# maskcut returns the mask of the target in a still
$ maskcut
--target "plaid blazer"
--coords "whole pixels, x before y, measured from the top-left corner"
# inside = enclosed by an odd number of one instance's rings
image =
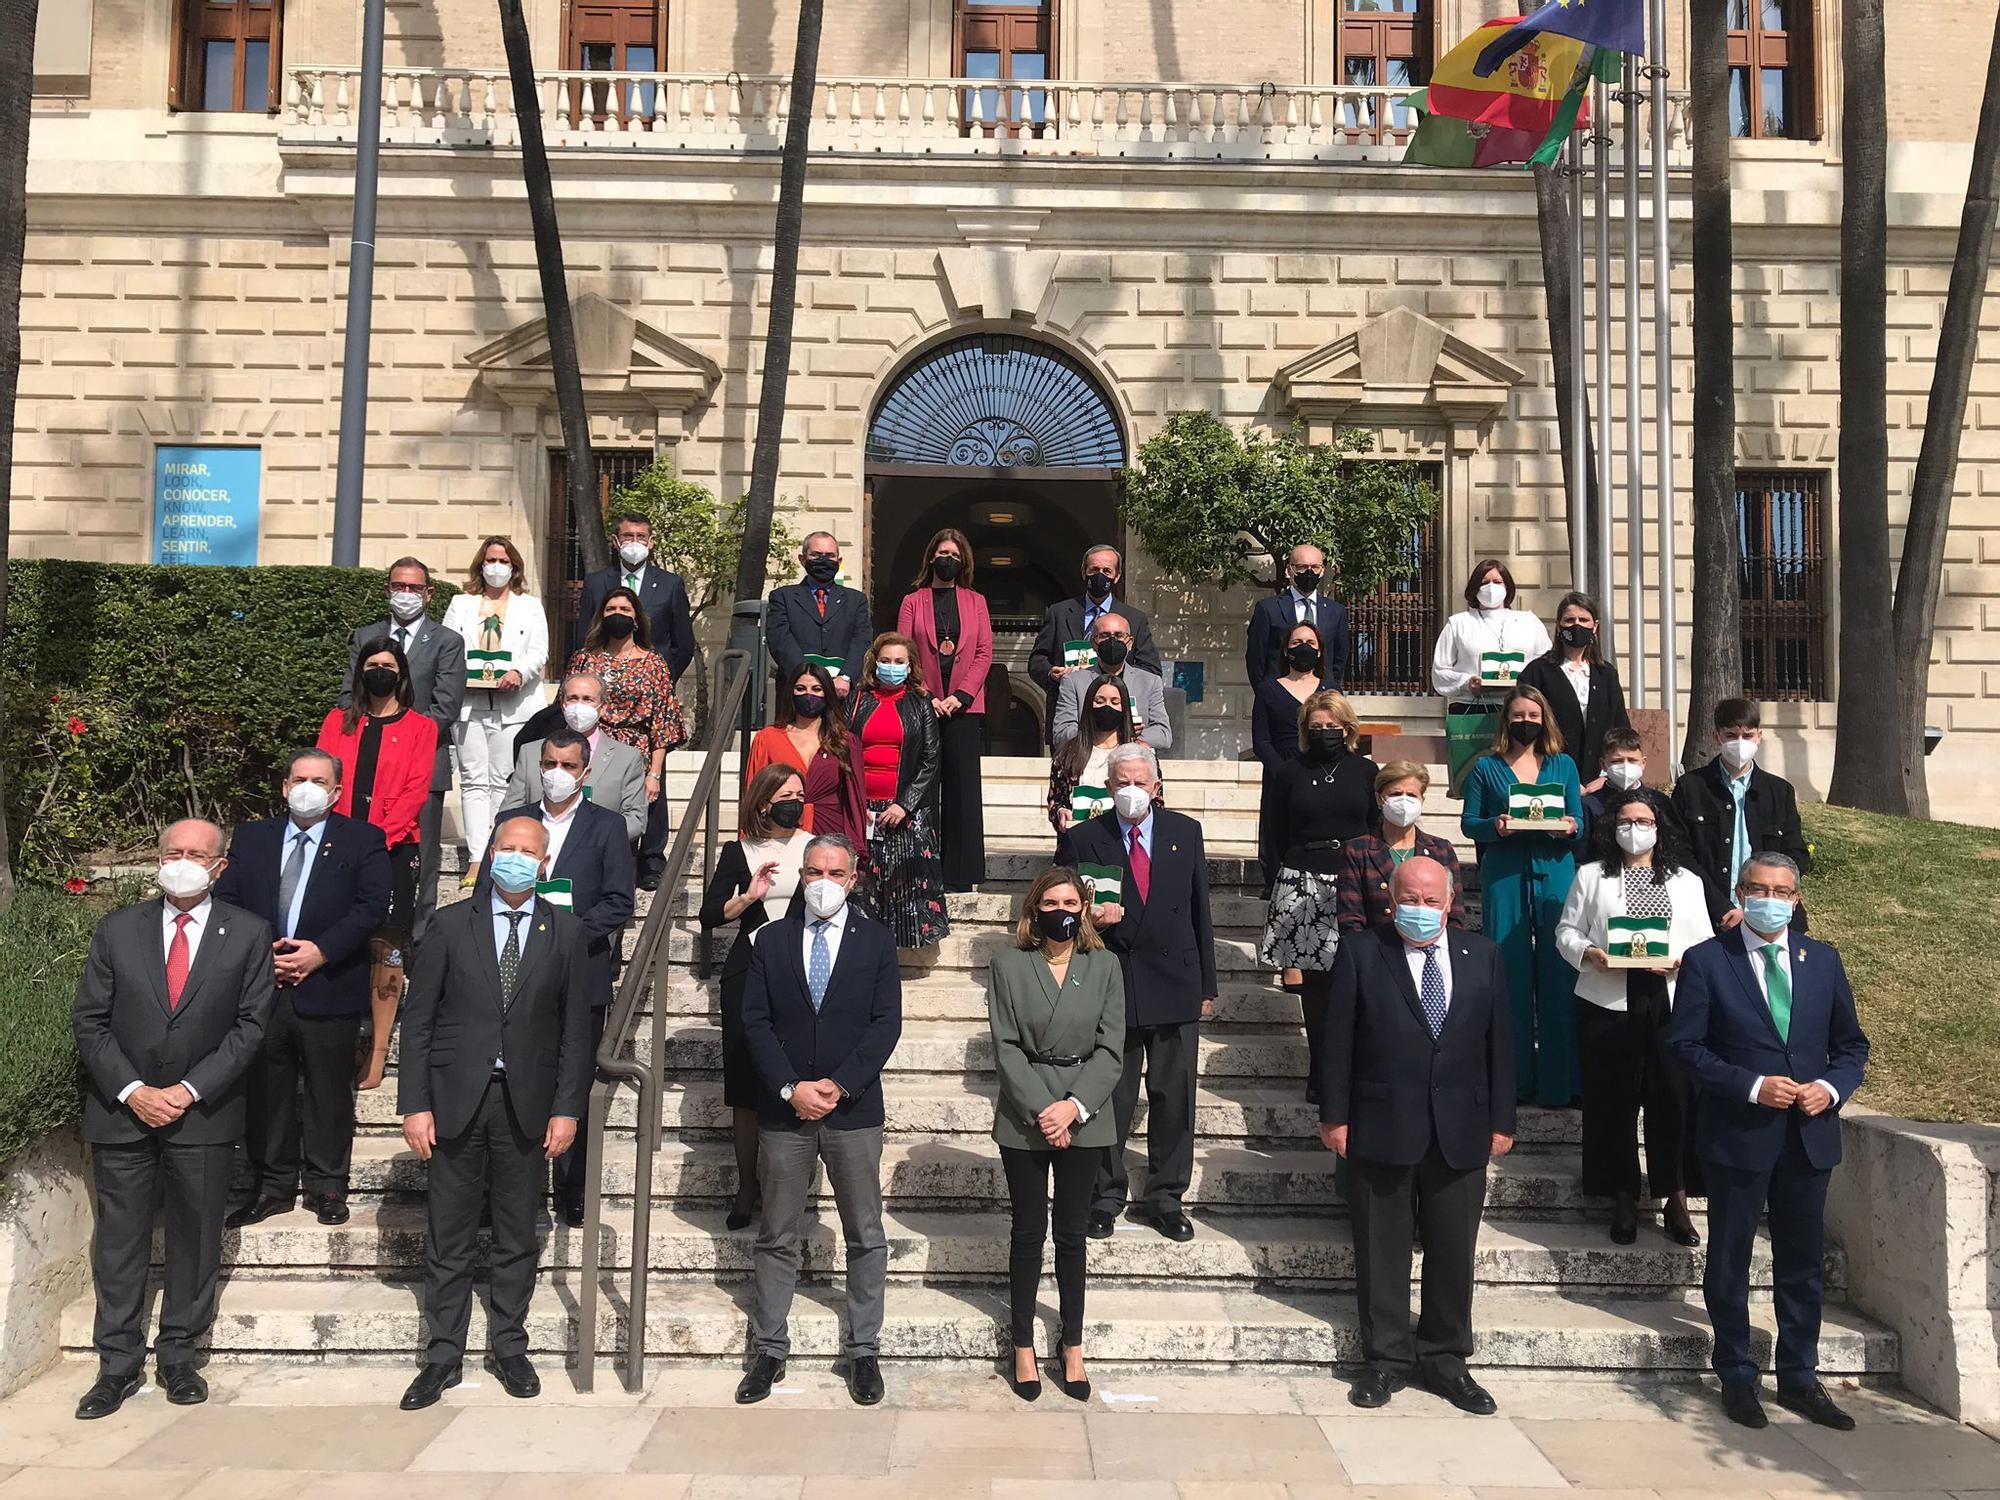
[[[1356,932],[1393,925],[1394,909],[1389,890],[1395,866],[1382,839],[1374,835],[1364,835],[1345,842],[1342,867],[1336,878],[1337,923],[1341,932]],[[1452,874],[1452,901],[1446,925],[1466,928],[1461,867],[1450,841],[1419,830],[1416,835],[1416,853],[1439,862]]]

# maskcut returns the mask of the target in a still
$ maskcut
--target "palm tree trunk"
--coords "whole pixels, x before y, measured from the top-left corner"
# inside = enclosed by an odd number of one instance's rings
[[[37,0],[0,0],[0,34],[10,38],[0,70],[0,660],[4,660],[6,643],[13,434],[22,350],[20,315],[27,217],[26,175],[31,117],[32,67],[38,7]],[[12,905],[15,889],[6,816],[7,796],[4,759],[0,759],[0,915]]]
[[[1742,687],[1740,556],[1734,462],[1735,428],[1733,261],[1726,0],[1692,0],[1690,70],[1693,110],[1692,255],[1694,360],[1693,383],[1693,583],[1688,713],[1681,763],[1690,768],[1708,757],[1713,708],[1722,699],[1739,695]]]
[[[1572,472],[1572,411],[1575,352],[1572,339],[1573,245],[1569,205],[1562,178],[1553,165],[1537,164],[1533,169],[1535,183],[1548,330],[1554,371],[1565,495],[1575,493]],[[1586,388],[1584,446],[1586,514],[1597,514],[1596,464],[1589,418],[1589,392]],[[1596,549],[1586,550],[1586,577],[1572,581],[1572,586],[1603,600],[1606,592],[1605,581],[1590,574],[1596,563]],[[1600,638],[1600,648],[1608,655],[1614,651],[1608,628]],[[1566,520],[1572,536],[1580,518],[1572,514]]]
[[[524,182],[532,226],[561,428],[566,458],[566,496],[586,572],[610,566],[610,549],[599,501],[551,173],[542,128],[529,38],[520,0],[499,0],[499,15],[521,145]]]
[[[1957,248],[1942,321],[1923,441],[1913,483],[1896,590],[1892,630],[1899,689],[1898,724],[1906,795],[1912,816],[1930,816],[1922,743],[1926,719],[1929,665],[1946,539],[1971,376],[1977,355],[1980,313],[1992,258],[1993,239],[2000,216],[2000,16],[1996,23]]]
[[[1829,801],[1881,813],[1907,812],[1898,716],[1882,707],[1898,701],[1897,665],[1890,651],[1892,588],[1887,474],[1886,321],[1886,129],[1883,0],[1847,0],[1842,23],[1844,98],[1839,477],[1839,682],[1834,767],[1828,791]]]
[[[804,199],[824,0],[801,0],[774,234],[774,256],[761,388],[752,469],[735,592],[739,602],[762,598],[767,577],[769,545],[782,440],[795,314],[798,261],[802,239]]]

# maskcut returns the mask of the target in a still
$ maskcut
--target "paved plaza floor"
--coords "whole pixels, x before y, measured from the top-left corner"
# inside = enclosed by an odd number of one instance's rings
[[[1498,1418],[1467,1418],[1426,1394],[1405,1391],[1382,1413],[1350,1409],[1344,1379],[1224,1373],[1187,1378],[1102,1374],[1087,1409],[1046,1384],[1039,1403],[1023,1405],[995,1375],[885,1366],[890,1395],[881,1408],[858,1410],[828,1370],[798,1367],[764,1406],[736,1408],[731,1371],[666,1368],[651,1372],[644,1392],[626,1393],[606,1371],[588,1397],[551,1369],[539,1401],[515,1402],[479,1371],[430,1411],[405,1415],[394,1404],[411,1372],[407,1366],[211,1365],[209,1404],[177,1410],[152,1385],[109,1420],[79,1424],[70,1411],[94,1370],[67,1363],[0,1404],[0,1500],[77,1497],[93,1500],[309,1500],[401,1494],[432,1500],[1100,1500],[1330,1500],[1346,1494],[1493,1500],[1520,1492],[1564,1490],[1603,1496],[1848,1494],[2000,1497],[2000,1443],[1890,1390],[1836,1389],[1861,1424],[1853,1434],[1827,1433],[1771,1406],[1772,1427],[1756,1434],[1729,1425],[1704,1384],[1496,1374],[1486,1378],[1502,1409]]]

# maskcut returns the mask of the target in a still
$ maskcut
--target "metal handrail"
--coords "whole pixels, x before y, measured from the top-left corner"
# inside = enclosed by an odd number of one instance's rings
[[[572,1149],[589,1150],[597,1168],[586,1175],[575,1378],[579,1391],[593,1390],[596,1355],[605,1135],[611,1100],[621,1083],[631,1083],[638,1096],[635,1124],[635,1169],[629,1289],[627,1299],[625,1385],[635,1391],[642,1385],[653,1160],[663,1133],[660,1074],[665,1022],[664,988],[674,914],[692,861],[697,831],[703,834],[703,870],[713,868],[721,802],[723,757],[734,741],[740,708],[753,677],[751,652],[732,648],[717,657],[709,717],[702,728],[707,749],[688,801],[688,814],[674,838],[657,891],[612,1007],[595,1060],[598,1075],[591,1089],[585,1135]],[[649,990],[654,991],[651,1055],[644,1059],[624,1055],[639,1009]]]

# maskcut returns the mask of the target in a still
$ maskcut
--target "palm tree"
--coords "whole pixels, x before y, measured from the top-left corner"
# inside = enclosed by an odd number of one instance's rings
[[[610,566],[609,544],[599,502],[551,174],[542,128],[529,38],[520,0],[499,0],[499,15],[520,139],[524,181],[534,238],[560,423],[564,440],[567,502],[585,570],[593,572]]]
[[[1729,75],[1726,0],[1692,0],[1690,54],[1693,123],[1692,250],[1694,363],[1693,380],[1693,580],[1689,696],[1682,764],[1691,766],[1703,759],[1715,703],[1742,692],[1740,555],[1734,465],[1735,422],[1733,276],[1733,229],[1730,189]]]
[[[0,34],[13,38],[0,65],[0,660],[5,658],[13,432],[22,349],[20,315],[27,217],[26,175],[31,117],[32,71],[38,0],[0,0]],[[11,906],[15,890],[5,812],[7,798],[4,760],[0,760],[0,915]]]
[[[1844,105],[1839,453],[1839,675],[1835,760],[1827,798],[1834,803],[1895,815],[1908,812],[1898,715],[1882,711],[1883,702],[1900,703],[1897,663],[1885,646],[1891,638],[1892,588],[1887,472],[1886,321],[1886,126],[1883,0],[1848,0],[1841,23]]]
[[[1571,466],[1574,339],[1571,331],[1574,265],[1571,215],[1567,195],[1559,171],[1551,164],[1533,166],[1549,340],[1554,371],[1565,494],[1574,494]],[[1597,514],[1596,462],[1589,418],[1589,391],[1585,389],[1584,467],[1585,514]],[[1598,552],[1593,548],[1586,550],[1586,577],[1572,580],[1572,585],[1602,600],[1607,595],[1606,581],[1592,575]],[[1608,630],[1599,644],[1608,655],[1613,649]],[[1568,527],[1573,533],[1581,517],[1568,515]]]
[[[1899,691],[1897,722],[1909,811],[1918,817],[1930,815],[1923,745],[1932,639],[1951,504],[1971,375],[1977,352],[1979,319],[2000,209],[2000,16],[1996,19],[1984,97],[1974,141],[1966,201],[1941,327],[1923,441],[1914,477],[1896,590],[1892,630]]]

